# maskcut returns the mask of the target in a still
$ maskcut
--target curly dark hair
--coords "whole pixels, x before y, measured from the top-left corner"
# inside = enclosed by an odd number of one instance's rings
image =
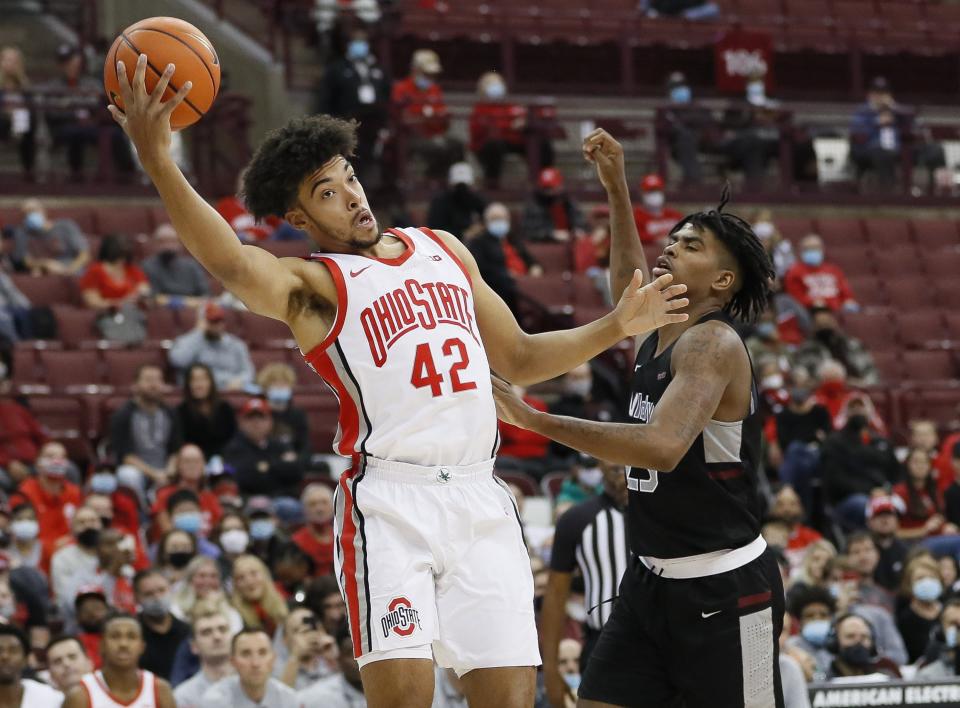
[[[242,191],[247,208],[257,220],[272,215],[282,217],[295,202],[298,188],[304,178],[338,155],[348,157],[352,155],[356,146],[356,120],[345,121],[326,114],[294,118],[281,128],[271,131],[257,149],[244,173]]]
[[[671,231],[671,236],[689,223],[698,231],[710,230],[728,250],[736,261],[741,271],[742,279],[739,288],[723,309],[728,314],[745,322],[754,322],[765,310],[771,294],[771,285],[776,274],[770,258],[749,223],[740,217],[723,211],[730,198],[728,183],[722,192],[721,201],[716,209],[689,214],[676,224]]]

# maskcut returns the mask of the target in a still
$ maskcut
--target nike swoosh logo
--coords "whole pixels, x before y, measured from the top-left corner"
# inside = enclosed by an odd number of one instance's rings
[[[701,612],[701,616],[705,619],[720,613],[722,610],[712,612],[708,613]]]
[[[369,265],[355,271],[353,270],[350,271],[350,276],[352,277],[356,277],[359,275],[371,266]]]

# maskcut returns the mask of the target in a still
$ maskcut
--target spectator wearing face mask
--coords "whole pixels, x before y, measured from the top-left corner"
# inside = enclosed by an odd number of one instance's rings
[[[467,243],[476,263],[483,280],[500,296],[515,315],[518,311],[518,299],[515,275],[529,273],[536,276],[542,274],[542,269],[530,255],[522,242],[511,238],[511,223],[510,212],[504,204],[495,202],[486,207],[483,213],[483,230]]]
[[[872,356],[860,340],[848,335],[843,331],[833,310],[822,306],[811,308],[813,336],[802,344],[796,351],[796,363],[811,372],[816,371],[826,360],[836,360],[844,366],[851,384],[855,386],[876,386],[879,382],[879,375]]]
[[[688,81],[682,72],[676,71],[670,74],[667,81],[667,93],[668,103],[660,113],[661,124],[657,131],[664,135],[670,146],[671,157],[680,165],[684,185],[696,185],[702,183],[702,168],[700,160],[700,152],[706,141],[713,121],[710,111],[695,101]]]
[[[71,531],[69,536],[60,540],[61,547],[52,554],[50,575],[51,587],[58,604],[64,606],[71,604],[73,599],[70,594],[74,589],[73,578],[84,576],[90,578],[95,574],[98,564],[96,551],[102,526],[102,522],[96,512],[88,507],[81,507],[75,512],[71,521]]]
[[[818,403],[824,406],[829,411],[835,430],[845,426],[853,410],[866,416],[869,429],[876,434],[886,435],[886,426],[868,395],[851,387],[848,381],[845,366],[836,360],[828,359],[823,362],[816,372],[818,383],[814,395]]]
[[[42,447],[36,463],[36,476],[24,480],[10,499],[11,506],[27,503],[34,509],[39,526],[39,540],[44,544],[52,544],[70,531],[69,519],[80,504],[81,498],[79,487],[66,479],[68,464],[65,447],[58,442],[49,442]]]
[[[837,265],[825,260],[823,241],[819,235],[810,234],[801,239],[799,260],[784,275],[784,291],[802,305],[808,308],[816,306],[825,307],[833,311],[843,309],[847,311],[859,311],[859,305],[842,269]]]
[[[520,231],[524,238],[539,241],[569,242],[573,237],[582,238],[588,227],[582,211],[565,190],[563,174],[556,168],[549,167],[542,169],[537,179],[536,188],[524,207],[522,223]]]
[[[922,657],[927,646],[931,631],[936,624],[942,609],[943,584],[938,564],[930,556],[918,556],[909,562],[904,570],[900,587],[900,598],[904,604],[897,615],[897,626],[907,648],[909,661],[913,663]]]
[[[201,532],[205,534],[218,524],[223,514],[223,510],[216,495],[206,487],[205,460],[202,452],[196,445],[186,444],[177,453],[174,470],[174,478],[172,483],[157,490],[154,504],[151,510],[156,526],[161,534],[175,527],[182,528],[185,522],[181,522],[181,527],[173,523],[172,512],[168,510],[173,495],[181,491],[189,492],[197,501],[200,511],[200,522],[195,530],[183,528],[194,533]]]
[[[891,189],[895,185],[897,167],[899,163],[903,138],[910,125],[910,117],[893,98],[888,82],[882,77],[874,77],[866,95],[867,101],[856,110],[850,121],[850,156],[860,175],[866,172],[874,172],[881,187]]]
[[[246,552],[257,557],[269,566],[280,548],[287,545],[289,540],[285,532],[278,528],[277,517],[275,511],[274,502],[269,496],[257,495],[249,498],[244,510],[249,526],[249,544]]]
[[[775,364],[775,370],[781,374],[785,374],[795,369],[795,348],[787,341],[783,337],[777,321],[777,314],[771,309],[767,309],[760,317],[753,329],[752,333],[746,340],[746,345],[752,361],[756,363],[772,360]]]
[[[453,163],[463,159],[463,144],[448,135],[450,124],[450,113],[442,90],[437,82],[442,70],[439,56],[432,49],[417,49],[411,59],[410,76],[393,84],[391,100],[396,123],[407,136],[409,152],[422,157],[426,164],[427,176],[432,179],[441,179]]]
[[[179,583],[183,578],[187,567],[190,562],[198,553],[198,538],[191,533],[177,528],[173,528],[162,536],[157,545],[155,567],[159,568],[171,583]]]
[[[443,230],[455,235],[466,243],[479,232],[483,224],[483,214],[487,204],[486,199],[474,189],[475,178],[473,169],[468,162],[457,162],[450,167],[448,177],[448,188],[434,196],[429,207],[427,221],[430,228]]]
[[[170,611],[171,601],[170,583],[158,570],[149,569],[140,572],[133,578],[133,585],[136,601],[140,609],[138,617],[142,628],[145,650],[139,661],[140,668],[151,671],[159,677],[169,680],[175,655],[180,644],[190,636],[190,626],[173,616]]]
[[[569,477],[565,479],[556,498],[556,504],[570,503],[575,505],[587,501],[603,491],[603,472],[597,460],[584,454],[581,454]]]
[[[229,579],[231,574],[233,561],[238,557],[246,552],[250,545],[249,524],[243,514],[235,511],[227,511],[224,515],[219,526],[212,537],[218,544],[223,552],[217,561],[224,579]]]
[[[522,155],[526,153],[529,136],[528,116],[529,112],[527,108],[509,100],[507,96],[507,86],[503,76],[496,72],[485,72],[479,79],[477,85],[477,101],[474,105],[469,122],[470,149],[477,157],[483,169],[487,189],[498,189],[505,156],[510,153]],[[538,161],[541,167],[552,166],[554,161],[553,148],[547,136],[541,135],[537,137]]]
[[[11,520],[9,526],[11,542],[6,552],[15,567],[22,566],[37,568],[41,565],[42,545],[38,539],[39,529],[36,512],[30,503],[21,503],[11,508]]]
[[[194,363],[206,364],[213,373],[218,389],[222,391],[236,391],[252,385],[255,372],[247,344],[238,337],[226,331],[226,311],[218,303],[210,302],[198,310],[197,326],[191,331],[176,338],[169,352],[169,362],[183,374]]]
[[[828,670],[832,658],[826,647],[827,641],[836,607],[836,600],[825,587],[808,587],[800,591],[792,594],[788,605],[789,613],[800,629],[797,633],[786,640],[787,647],[798,649],[813,657],[815,664],[813,680],[822,680]]]
[[[921,666],[917,673],[917,680],[937,681],[954,679],[960,676],[960,651],[958,651],[958,639],[960,639],[960,598],[953,598],[945,602],[939,621],[939,625],[933,632]]]
[[[85,506],[90,506],[100,515],[104,528],[112,527],[138,537],[141,531],[140,509],[136,500],[123,490],[119,490],[119,484],[114,469],[109,466],[102,466],[89,478],[87,496],[84,501]]]
[[[257,375],[256,382],[257,386],[266,398],[272,413],[273,425],[272,438],[296,450],[303,464],[308,463],[311,452],[310,445],[309,420],[305,411],[294,404],[293,393],[296,382],[296,374],[292,367],[285,363],[275,362],[264,366]]]
[[[857,614],[852,613],[842,615],[835,620],[829,642],[831,651],[835,657],[831,663],[826,678],[832,682],[857,677],[862,680],[883,681],[902,678],[900,672],[896,664],[887,657],[880,654],[876,647],[874,631],[869,621]]]
[[[756,215],[753,222],[753,230],[773,262],[778,279],[783,278],[796,261],[796,257],[792,244],[788,239],[784,238],[776,226],[771,211],[767,209],[762,209]]]
[[[316,574],[320,576],[333,574],[334,568],[333,495],[329,487],[318,482],[306,486],[301,494],[300,499],[304,512],[306,522],[303,527],[291,536],[291,540],[313,559],[316,569]]]
[[[22,203],[23,221],[20,227],[14,230],[14,246],[11,258],[17,268],[28,271],[33,275],[52,274],[78,275],[90,261],[89,246],[86,238],[76,223],[70,219],[51,220],[43,203],[37,199],[29,199]]]
[[[634,207],[634,216],[641,243],[665,245],[668,236],[675,225],[683,218],[683,214],[677,210],[665,205],[665,184],[663,178],[657,174],[648,174],[640,182],[641,204]]]
[[[174,307],[196,307],[201,303],[201,299],[209,296],[209,287],[205,273],[197,261],[186,254],[173,226],[169,224],[161,224],[154,230],[153,241],[156,252],[144,261],[143,268],[158,305]]]
[[[219,555],[219,548],[207,539],[206,535],[211,528],[202,509],[199,496],[193,491],[189,489],[179,489],[168,495],[166,503],[166,509],[172,529],[183,531],[190,534],[195,539],[198,553],[215,558]]]
[[[389,120],[390,97],[391,91],[389,78],[371,50],[368,32],[360,26],[352,30],[338,57],[326,65],[317,96],[317,112],[345,119],[355,119],[358,123],[357,130],[356,159],[351,161],[359,178],[366,184],[376,163],[375,155],[382,146]]]

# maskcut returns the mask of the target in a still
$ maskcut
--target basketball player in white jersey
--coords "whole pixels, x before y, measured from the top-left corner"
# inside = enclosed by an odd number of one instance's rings
[[[101,645],[102,668],[83,677],[80,684],[70,692],[63,704],[63,708],[176,708],[170,685],[149,671],[138,669],[138,663],[145,649],[141,626],[135,617],[125,614],[117,614],[107,618],[104,624]]]
[[[532,577],[512,494],[492,476],[498,440],[489,369],[514,383],[529,384],[558,376],[628,337],[686,317],[671,311],[687,304],[668,275],[642,288],[639,270],[613,313],[578,329],[529,336],[520,329],[508,308],[481,279],[471,254],[453,235],[422,228],[380,230],[348,160],[356,143],[355,124],[323,116],[296,119],[266,138],[244,174],[247,207],[257,219],[273,214],[306,232],[322,252],[305,259],[275,257],[261,248],[242,245],[227,223],[195,192],[169,155],[169,115],[190,89],[187,81],[168,102],[159,102],[175,70],[168,66],[151,95],[144,88],[145,57],[141,55],[131,86],[120,64],[117,69],[126,112],[110,110],[135,145],[145,171],[156,186],[179,237],[194,256],[253,312],[285,322],[311,365],[337,395],[341,410],[335,450],[355,461],[341,479],[336,498],[337,570],[368,705],[374,708],[428,708],[434,688],[433,660],[458,672],[471,708],[528,708],[535,696],[535,668],[540,662],[534,618]]]
[[[0,625],[0,706],[7,708],[60,708],[64,698],[62,693],[44,683],[21,677],[26,668],[29,651],[26,635],[15,625]]]

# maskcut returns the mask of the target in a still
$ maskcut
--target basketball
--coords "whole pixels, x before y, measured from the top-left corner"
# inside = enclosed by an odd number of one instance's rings
[[[175,72],[164,94],[164,100],[171,98],[185,82],[192,81],[192,87],[186,98],[171,114],[171,127],[176,131],[197,122],[211,108],[219,89],[221,76],[219,59],[213,45],[197,27],[185,21],[170,17],[155,17],[142,20],[128,27],[116,38],[107,55],[104,68],[104,85],[109,101],[123,111],[123,102],[118,83],[116,66],[118,61],[123,61],[128,78],[132,83],[139,54],[147,55],[145,82],[147,93],[152,92],[167,65],[171,63],[175,65]]]

